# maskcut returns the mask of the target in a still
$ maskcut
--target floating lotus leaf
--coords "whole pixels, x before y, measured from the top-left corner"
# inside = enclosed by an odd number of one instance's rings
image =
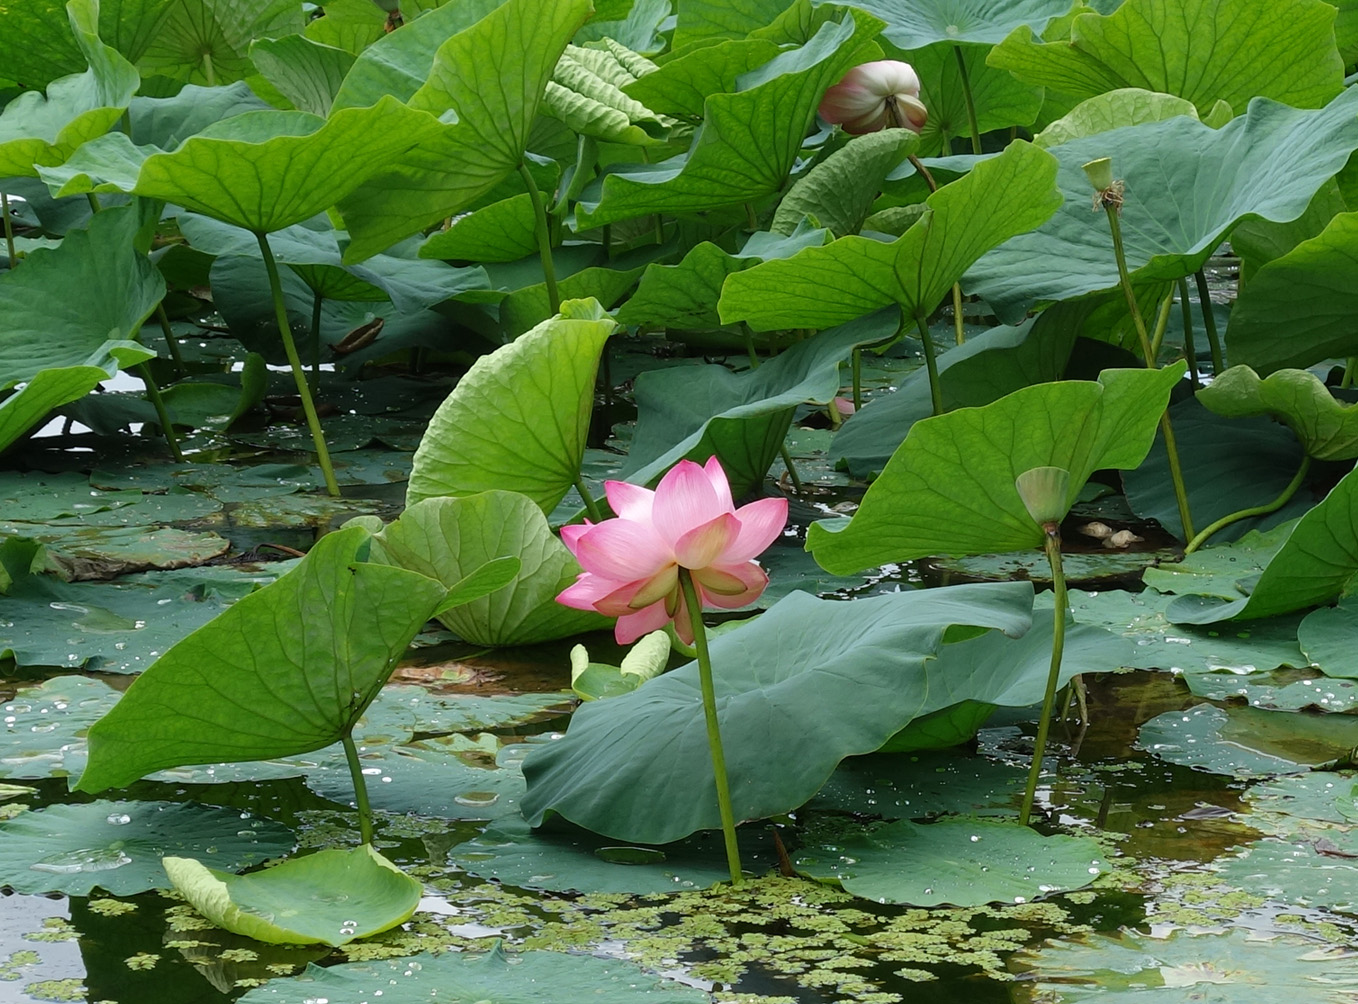
[[[90,726],[117,702],[119,693],[100,681],[74,676],[50,678],[39,685],[18,690],[13,700],[0,705],[4,728],[0,735],[0,777],[25,779],[67,775],[72,772],[65,757],[85,749],[84,736]]]
[[[1297,632],[1298,642],[1308,659],[1330,677],[1358,679],[1358,611],[1354,599],[1341,598],[1336,606],[1322,608],[1311,612],[1302,620]]]
[[[1056,180],[1066,203],[1043,224],[989,252],[968,270],[964,288],[988,301],[1002,321],[1014,323],[1037,301],[1057,301],[1119,285],[1108,220],[1090,210],[1091,188],[1081,165],[1098,158],[1111,157],[1114,176],[1126,183],[1121,217],[1127,265],[1134,283],[1177,279],[1199,270],[1237,223],[1252,215],[1275,221],[1292,219],[1303,213],[1316,191],[1340,169],[1358,143],[1358,95],[1348,90],[1322,109],[1309,111],[1259,99],[1242,115],[1218,129],[1186,117],[1116,129],[1061,144],[1050,149],[1061,165]],[[1251,80],[1259,72],[1251,63]]]
[[[1249,707],[1234,706],[1224,710],[1209,704],[1199,704],[1185,711],[1166,712],[1144,723],[1140,729],[1136,745],[1169,762],[1235,777],[1255,777],[1303,773],[1313,769],[1324,769],[1346,759],[1358,743],[1358,719],[1343,715],[1323,715],[1261,710]]]
[[[1173,384],[1183,375],[1182,364],[1161,370],[1103,370],[1097,382],[1065,381],[1024,388],[983,407],[960,410],[917,422],[849,521],[818,522],[809,529],[807,545],[824,568],[840,574],[877,564],[937,554],[962,555],[1024,550],[1042,545],[1043,531],[1026,510],[1013,484],[1019,474],[1034,467],[1055,466],[1070,471],[1068,507],[1095,469],[1135,467],[1144,458]]]
[[[1358,853],[1358,841],[1341,829],[1327,828],[1329,832],[1313,833],[1300,840],[1265,838],[1239,849],[1238,855],[1218,859],[1216,867],[1223,881],[1274,901],[1311,909],[1321,908],[1349,912],[1358,907],[1358,875],[1350,858]],[[1232,1003],[1243,998],[1231,996]]]
[[[1192,101],[1204,115],[1219,101],[1241,110],[1256,96],[1302,108],[1320,107],[1341,91],[1344,65],[1334,42],[1334,8],[1317,0],[1286,0],[1241,11],[1215,0],[1128,0],[1108,15],[1087,11],[1072,20],[1069,40],[1038,42],[1031,27],[1019,26],[987,57],[992,66],[1009,71],[1031,86],[1047,88],[1077,101],[1119,88],[1136,87],[1172,94]]]
[[[962,755],[952,750],[909,754],[874,754],[844,759],[807,808],[880,816],[889,820],[905,818],[918,819],[939,815],[1010,815],[1016,811],[1026,771],[998,763],[993,759]]]
[[[384,1004],[425,1004],[444,995],[451,1001],[495,1000],[495,1004],[552,1004],[565,1000],[588,1000],[595,1004],[705,1004],[706,992],[649,975],[629,962],[547,951],[502,952],[497,941],[492,951],[482,955],[460,952],[320,967],[311,964],[301,977],[273,980],[238,999],[241,1004],[304,1004],[323,998],[334,1001],[369,1000],[380,990]]]
[[[718,311],[724,323],[743,321],[756,331],[795,327],[823,328],[848,321],[895,302],[909,320],[931,313],[955,283],[983,254],[1014,236],[1044,224],[1061,204],[1055,188],[1056,164],[1047,153],[1022,142],[1011,144],[1000,156],[979,162],[964,178],[943,187],[927,199],[928,212],[898,239],[888,244],[863,236],[845,236],[823,247],[811,247],[786,260],[768,262],[727,278]]]
[[[942,905],[979,906],[990,902],[1021,903],[1089,885],[1108,868],[1101,846],[1088,836],[1044,835],[1015,822],[961,817],[921,825],[904,819],[839,841],[832,847],[808,846],[793,861],[798,871],[824,882],[838,882],[847,892],[872,901],[929,907]]]
[[[296,845],[293,833],[281,824],[232,809],[204,806],[189,802],[99,801],[53,806],[24,813],[0,825],[0,882],[22,894],[59,893],[86,897],[95,886],[119,897],[170,886],[160,863],[164,855],[174,853],[196,854],[229,870],[238,870],[287,853]]]
[[[1350,460],[1358,456],[1358,407],[1339,401],[1315,375],[1304,370],[1288,369],[1275,371],[1262,380],[1250,366],[1234,366],[1220,374],[1197,395],[1202,404],[1215,413],[1231,418],[1267,414],[1286,423],[1296,434],[1308,455],[1323,460]]]
[[[400,871],[369,844],[348,850],[330,849],[290,859],[265,870],[241,876],[206,866],[196,859],[177,856],[166,857],[162,864],[174,887],[195,909],[221,928],[270,944],[324,944],[337,946],[399,926],[413,914],[424,890],[421,883]]]

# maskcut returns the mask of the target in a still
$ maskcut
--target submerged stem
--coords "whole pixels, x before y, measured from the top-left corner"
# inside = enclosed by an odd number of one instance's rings
[[[176,462],[182,463],[185,459],[179,444],[165,403],[148,365],[144,362],[137,364],[137,373],[144,383],[147,397],[155,410],[164,437]]]
[[[1181,309],[1181,314],[1184,336],[1184,345],[1185,357],[1188,364],[1191,386],[1194,392],[1200,389],[1201,385],[1198,369],[1198,364],[1193,334],[1191,309],[1189,303],[1189,297],[1186,279],[1181,277],[1178,281],[1178,293]]]
[[[799,495],[803,493],[803,485],[785,443],[780,446],[780,455],[785,465],[786,470],[792,483],[794,491]]]
[[[263,232],[257,232],[256,236],[266,268],[272,291],[278,328],[317,453],[328,492],[331,496],[338,497],[340,493],[319,419],[290,328],[277,265],[266,236]]]
[[[177,375],[181,378],[187,376],[187,370],[176,339],[173,333],[171,323],[162,300],[156,307],[157,318],[167,343],[167,349],[176,369]]]
[[[373,841],[373,830],[372,813],[367,793],[366,784],[357,750],[351,734],[346,732],[341,739],[355,792],[355,798],[359,819],[362,844],[371,845]]]
[[[1210,294],[1204,270],[1200,268],[1195,275],[1196,284],[1207,337],[1209,344],[1214,376],[1224,371],[1224,360],[1211,303]]]
[[[1057,692],[1063,653],[1067,600],[1067,592],[1060,550],[1061,542],[1059,524],[1049,523],[1044,526],[1044,549],[1053,575],[1054,605],[1053,635],[1050,667],[1032,762],[1021,806],[1019,820],[1021,825],[1027,825],[1035,797]]]
[[[1137,303],[1126,262],[1121,230],[1118,203],[1107,200],[1104,205],[1111,231],[1116,264],[1125,298],[1140,342],[1147,369],[1156,369],[1156,347],[1152,343]],[[1161,415],[1160,426],[1164,437],[1169,466],[1185,540],[1192,539],[1194,533],[1187,493],[1172,425],[1167,410]],[[1160,321],[1167,321],[1167,312],[1162,309]],[[1158,325],[1156,330],[1162,333],[1162,328]]]
[[[953,48],[959,70],[971,136],[972,152],[976,155],[980,155],[982,150],[977,113],[968,70],[963,53],[959,45],[954,44]]]
[[[518,171],[527,189],[535,217],[535,229],[541,263],[544,274],[550,310],[553,315],[560,313],[560,298],[551,250],[550,226],[544,202],[530,171],[525,163],[521,159],[518,165]]]
[[[8,259],[9,270],[16,269],[17,264],[12,221],[8,197],[6,193],[0,191],[0,210],[3,216],[3,227]]]
[[[312,359],[312,371],[313,377],[319,377],[321,348],[320,341],[320,326],[323,298],[319,292],[313,291],[313,307],[309,340]]]
[[[1312,459],[1310,455],[1306,455],[1292,480],[1275,499],[1268,503],[1243,509],[1227,515],[1212,523],[1190,540],[1185,549],[1186,555],[1196,550],[1215,533],[1226,526],[1248,517],[1266,515],[1280,509],[1293,497],[1306,478]]]
[[[922,317],[916,317],[917,326],[923,346],[926,366],[929,381],[933,415],[940,415],[944,412],[933,343],[927,327]]]
[[[731,803],[724,756],[717,714],[710,656],[699,598],[689,570],[681,567],[679,571],[679,578],[689,615],[697,656],[709,747],[712,757],[714,777],[723,831],[727,860],[733,886],[740,886],[743,880],[735,829],[735,821]]]

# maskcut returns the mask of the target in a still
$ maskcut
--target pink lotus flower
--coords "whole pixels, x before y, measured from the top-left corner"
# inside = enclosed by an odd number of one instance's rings
[[[674,620],[676,632],[685,643],[693,644],[692,628],[679,580],[679,568],[689,569],[702,604],[722,608],[738,608],[759,597],[769,579],[754,559],[779,536],[787,520],[787,499],[766,498],[735,509],[728,481],[715,456],[702,466],[684,459],[663,477],[655,491],[620,481],[605,481],[606,498],[618,518],[562,528],[562,539],[585,571],[556,598],[565,605],[618,618],[614,633],[619,644],[628,644]]]
[[[919,133],[927,121],[928,111],[919,99],[920,81],[910,64],[894,60],[880,60],[859,65],[850,70],[840,82],[828,89],[818,108],[818,115],[828,123],[841,125],[849,134],[858,135],[878,131],[886,127],[902,127]]]

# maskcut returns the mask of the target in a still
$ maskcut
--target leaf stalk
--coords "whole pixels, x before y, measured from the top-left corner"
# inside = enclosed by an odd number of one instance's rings
[[[1048,559],[1053,578],[1054,608],[1053,635],[1050,666],[1032,761],[1019,814],[1020,825],[1027,825],[1033,805],[1052,718],[1062,663],[1067,606],[1067,590],[1061,555],[1061,540],[1059,524],[1054,522],[1044,524],[1044,550]]]
[[[355,800],[359,818],[361,842],[366,845],[373,845],[373,819],[365,779],[354,741],[350,732],[346,730],[341,739],[355,792]]]
[[[1291,481],[1276,498],[1266,504],[1242,509],[1222,517],[1209,525],[1189,541],[1185,549],[1185,555],[1194,552],[1213,535],[1226,526],[1245,518],[1269,514],[1281,508],[1294,496],[1308,474],[1312,459],[1309,454],[1304,456],[1298,470]]]
[[[552,254],[550,231],[550,223],[541,194],[531,173],[524,161],[520,160],[517,170],[527,189],[535,218],[535,230],[551,314],[556,315],[560,310],[560,297]]]

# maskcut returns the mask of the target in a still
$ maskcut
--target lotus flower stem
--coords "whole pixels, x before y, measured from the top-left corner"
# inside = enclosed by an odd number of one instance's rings
[[[548,297],[550,311],[553,316],[559,313],[561,301],[551,251],[550,225],[541,194],[526,164],[521,160],[518,166],[518,171],[527,189],[535,217],[535,229]]]
[[[1227,515],[1212,523],[1190,540],[1185,549],[1185,555],[1195,551],[1214,534],[1224,527],[1245,518],[1269,514],[1281,508],[1293,497],[1307,476],[1312,460],[1311,455],[1305,455],[1292,480],[1275,499],[1268,503],[1243,509]]]
[[[1135,328],[1137,332],[1148,369],[1157,369],[1155,348],[1153,347],[1137,302],[1127,267],[1120,225],[1121,191],[1119,186],[1117,198],[1107,197],[1101,200],[1109,221],[1115,257],[1121,284]],[[1193,539],[1194,531],[1177,445],[1167,409],[1160,419],[1160,426],[1165,441],[1166,451],[1184,536],[1187,541]]]
[[[1173,301],[1172,293],[1163,298],[1157,313],[1156,325],[1151,337],[1151,351],[1157,359],[1162,346]]]
[[[803,485],[785,442],[780,447],[780,455],[785,465],[785,468],[789,476],[796,494],[801,495],[803,492]]]
[[[171,323],[162,301],[156,306],[156,315],[166,341],[168,352],[175,366],[177,375],[181,378],[187,376],[187,370],[177,340],[174,335]]]
[[[852,399],[855,410],[862,409],[862,381],[861,376],[862,348],[856,346],[852,351],[852,361],[851,365],[852,377]]]
[[[308,424],[329,495],[336,497],[340,495],[321,425],[291,331],[277,265],[266,236],[263,232],[257,232],[256,236],[266,268],[272,291],[278,328]]]
[[[960,46],[954,44],[953,49],[958,65],[971,136],[972,150],[973,154],[980,155],[982,151],[978,119],[966,61]]]
[[[1044,549],[1052,571],[1054,598],[1054,617],[1051,661],[1032,762],[1020,810],[1019,819],[1021,825],[1027,825],[1035,797],[1057,692],[1063,655],[1065,624],[1067,609],[1067,591],[1061,556],[1061,542],[1059,522],[1044,523]]]
[[[148,365],[144,362],[137,365],[137,373],[144,383],[147,397],[155,410],[164,437],[176,462],[183,463],[185,459],[179,444],[165,403]]]
[[[3,226],[7,252],[9,269],[14,270],[17,265],[17,259],[15,249],[12,220],[7,193],[0,192],[0,210],[3,216]]]
[[[372,813],[365,780],[355,744],[350,732],[346,731],[341,739],[355,792],[355,800],[359,818],[361,843],[371,845],[373,841],[373,828]]]
[[[1206,333],[1209,344],[1214,374],[1220,374],[1225,368],[1220,341],[1218,335],[1214,314],[1212,310],[1210,293],[1204,270],[1200,269],[1194,274]]]
[[[952,298],[954,310],[955,336],[956,344],[960,345],[964,343],[965,337],[963,311],[962,306],[963,300],[960,282],[954,282],[952,286]],[[908,159],[924,180],[932,193],[938,192],[938,185],[928,169],[912,154]],[[855,407],[859,406],[859,402],[855,399]]]
[[[1182,322],[1184,335],[1184,349],[1192,388],[1194,392],[1200,389],[1201,383],[1198,371],[1196,348],[1193,337],[1192,318],[1186,279],[1181,277],[1178,281],[1178,296],[1180,301]]]
[[[933,343],[926,324],[922,316],[917,316],[916,321],[923,347],[930,388],[933,416],[942,415],[944,411],[942,402],[941,393]]]
[[[590,520],[595,523],[601,522],[603,518],[597,503],[585,483],[582,475],[577,474],[573,484],[582,499],[587,513]]]
[[[727,859],[733,886],[741,886],[743,879],[735,828],[735,820],[730,798],[724,755],[717,714],[711,664],[700,600],[689,570],[682,567],[677,571],[689,615],[697,654],[703,704]]]
[[[323,298],[319,292],[313,292],[313,307],[309,340],[312,360],[311,365],[313,377],[319,378],[321,349],[320,336],[320,327]]]

